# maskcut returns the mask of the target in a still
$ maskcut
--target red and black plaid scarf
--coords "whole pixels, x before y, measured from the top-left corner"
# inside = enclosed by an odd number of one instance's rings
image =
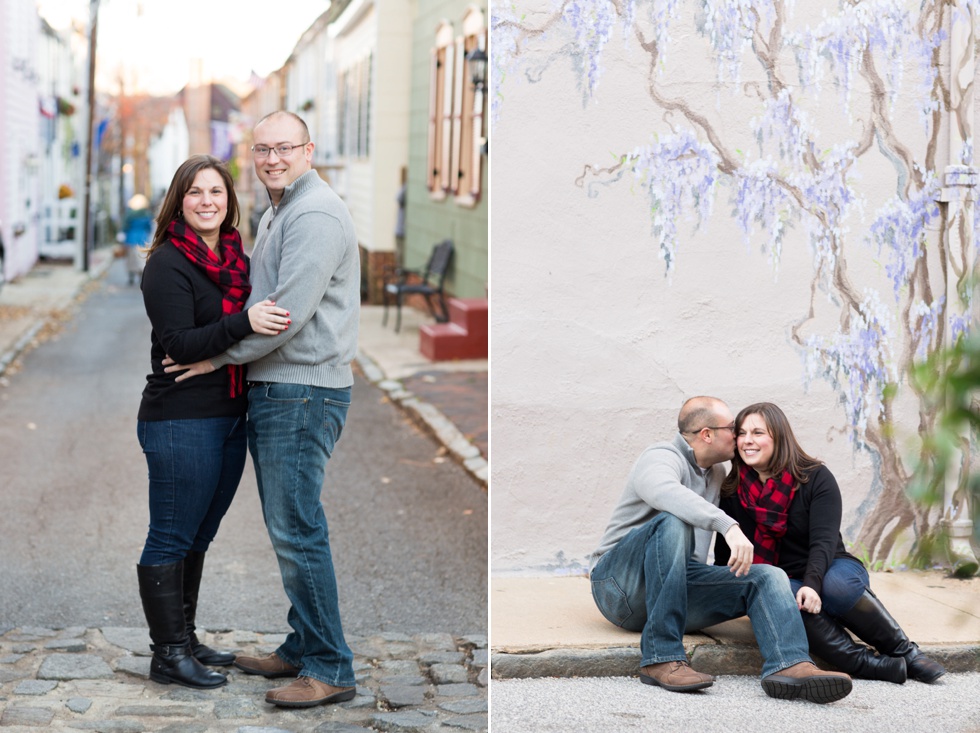
[[[753,539],[755,547],[753,564],[763,564],[776,565],[778,561],[780,541],[786,532],[789,508],[798,487],[793,477],[788,471],[784,471],[778,481],[774,478],[769,478],[764,484],[756,472],[747,466],[741,465],[739,469],[739,479],[738,496],[741,504],[754,518],[756,526]]]
[[[222,317],[241,312],[251,291],[248,279],[248,265],[244,255],[241,238],[237,230],[221,234],[217,249],[220,256],[211,250],[193,229],[181,220],[174,220],[169,225],[167,231],[173,244],[195,265],[201,269],[222,291]],[[230,396],[234,398],[243,393],[244,370],[241,365],[228,364],[230,382]]]

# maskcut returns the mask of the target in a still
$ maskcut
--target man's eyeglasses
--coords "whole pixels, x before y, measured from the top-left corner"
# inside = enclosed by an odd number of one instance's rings
[[[727,425],[725,426],[705,426],[700,429],[693,431],[688,431],[689,434],[696,434],[702,432],[700,431],[706,429],[713,430],[730,430],[734,436],[736,430],[734,425]]]
[[[250,147],[256,159],[263,159],[268,157],[273,150],[279,158],[285,158],[289,156],[295,148],[304,147],[307,143],[303,143],[298,145],[282,144],[271,147],[263,145],[257,145]]]

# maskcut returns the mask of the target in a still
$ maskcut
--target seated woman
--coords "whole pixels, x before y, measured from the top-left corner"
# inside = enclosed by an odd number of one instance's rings
[[[782,409],[771,403],[756,403],[745,408],[736,416],[735,429],[737,450],[722,488],[721,508],[738,521],[744,534],[754,542],[755,562],[778,566],[787,573],[801,611],[812,653],[854,677],[904,683],[909,678],[932,683],[945,673],[943,666],[920,651],[870,589],[868,572],[860,561],[845,550],[840,531],[842,504],[839,486],[827,466],[803,452]],[[718,537],[715,550],[715,564],[727,564],[729,550],[722,537]],[[878,655],[852,639],[845,627],[877,650]]]

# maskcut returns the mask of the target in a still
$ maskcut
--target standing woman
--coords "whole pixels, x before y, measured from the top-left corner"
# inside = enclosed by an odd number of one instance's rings
[[[195,154],[178,168],[161,208],[141,283],[146,312],[151,322],[151,366],[138,415],[137,434],[148,464],[150,528],[137,569],[141,599],[153,643],[150,679],[203,689],[224,685],[227,677],[202,665],[231,665],[235,655],[218,652],[200,643],[195,633],[196,606],[205,554],[236,491],[246,460],[246,406],[243,367],[235,366],[179,383],[163,369],[166,356],[188,363],[215,356],[251,333],[274,335],[288,327],[288,313],[267,300],[242,311],[251,289],[248,279],[249,267],[236,226],[240,214],[231,176],[218,158]]]
[[[812,652],[851,676],[902,683],[908,678],[932,683],[946,672],[942,665],[921,653],[871,590],[868,572],[858,559],[846,552],[840,532],[842,505],[840,490],[834,476],[824,464],[803,452],[782,409],[766,402],[750,405],[737,414],[735,423],[736,447],[731,470],[723,483],[721,508],[736,520],[755,546],[754,562],[775,565],[786,571],[797,600]],[[722,537],[716,545],[716,563],[727,562],[728,549]],[[879,654],[852,640],[845,627],[876,649]]]

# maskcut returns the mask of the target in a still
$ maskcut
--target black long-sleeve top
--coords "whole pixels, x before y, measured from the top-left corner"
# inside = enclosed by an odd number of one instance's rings
[[[192,377],[179,383],[175,382],[176,373],[165,374],[162,361],[167,354],[179,364],[190,364],[219,355],[233,344],[252,333],[247,311],[222,317],[222,294],[220,288],[169,241],[156,250],[147,260],[141,284],[145,308],[151,323],[151,369],[142,397],[138,418],[145,421],[237,416],[245,415],[248,397],[244,394],[234,398],[230,397],[230,376],[227,368],[221,367],[210,373]]]
[[[834,558],[855,557],[846,551],[840,532],[842,503],[839,487],[834,476],[826,466],[820,465],[812,471],[807,482],[800,484],[789,508],[787,530],[779,545],[778,566],[784,570],[790,578],[797,579],[820,594],[824,575]],[[756,526],[754,519],[735,495],[721,499],[720,508],[737,520],[742,531],[749,540],[753,540]],[[721,534],[716,537],[715,560],[716,565],[726,565],[730,556],[730,550]]]

